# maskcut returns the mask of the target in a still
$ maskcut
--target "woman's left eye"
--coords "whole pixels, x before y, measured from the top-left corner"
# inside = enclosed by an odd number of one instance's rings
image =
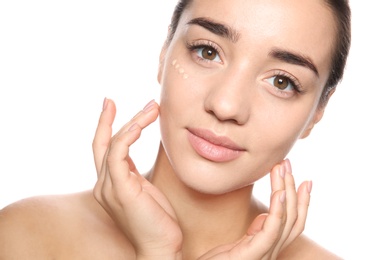
[[[196,48],[196,52],[197,56],[201,58],[201,59],[218,62],[221,62],[221,59],[218,53],[213,47],[209,46],[200,46]]]
[[[297,90],[297,86],[296,85],[289,77],[281,75],[276,75],[265,80],[269,83],[274,86],[279,90],[286,91],[292,91]]]

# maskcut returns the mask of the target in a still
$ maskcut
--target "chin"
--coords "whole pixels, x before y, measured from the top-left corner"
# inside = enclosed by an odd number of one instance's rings
[[[179,165],[174,166],[176,177],[188,188],[202,194],[209,195],[221,195],[253,185],[255,181],[267,174],[267,173],[261,174],[245,173],[246,171],[235,170],[236,167],[230,164],[219,164],[207,161],[200,161],[189,163],[190,167],[186,167],[182,160]]]
[[[189,189],[201,194],[214,195],[221,195],[253,185],[255,181],[265,176],[269,171],[264,169],[264,165],[260,162],[263,160],[254,159],[250,153],[244,152],[241,156],[226,162],[216,162],[203,157],[195,151],[189,143],[187,138],[186,131],[174,131],[177,133],[173,139],[171,135],[167,135],[166,131],[162,131],[162,138],[161,140],[164,153],[168,160],[176,179],[184,186]]]

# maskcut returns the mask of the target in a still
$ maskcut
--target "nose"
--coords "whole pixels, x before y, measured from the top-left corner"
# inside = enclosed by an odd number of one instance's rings
[[[220,121],[232,121],[239,125],[243,125],[248,121],[250,114],[252,85],[250,82],[250,77],[247,72],[246,74],[244,69],[239,70],[235,69],[231,69],[220,73],[213,81],[212,85],[210,88],[204,103],[205,109],[208,113],[212,114]]]

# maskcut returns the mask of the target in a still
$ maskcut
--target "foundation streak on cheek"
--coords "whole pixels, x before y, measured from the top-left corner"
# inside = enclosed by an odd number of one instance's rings
[[[176,59],[172,61],[172,65],[176,70],[178,73],[182,75],[183,79],[187,79],[188,78],[188,74],[186,73],[185,72],[185,71],[177,61]]]

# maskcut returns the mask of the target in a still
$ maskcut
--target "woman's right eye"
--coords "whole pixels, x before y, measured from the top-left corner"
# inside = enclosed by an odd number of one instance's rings
[[[221,62],[221,59],[218,53],[213,47],[209,46],[198,46],[195,50],[198,57],[205,60],[217,62]]]

